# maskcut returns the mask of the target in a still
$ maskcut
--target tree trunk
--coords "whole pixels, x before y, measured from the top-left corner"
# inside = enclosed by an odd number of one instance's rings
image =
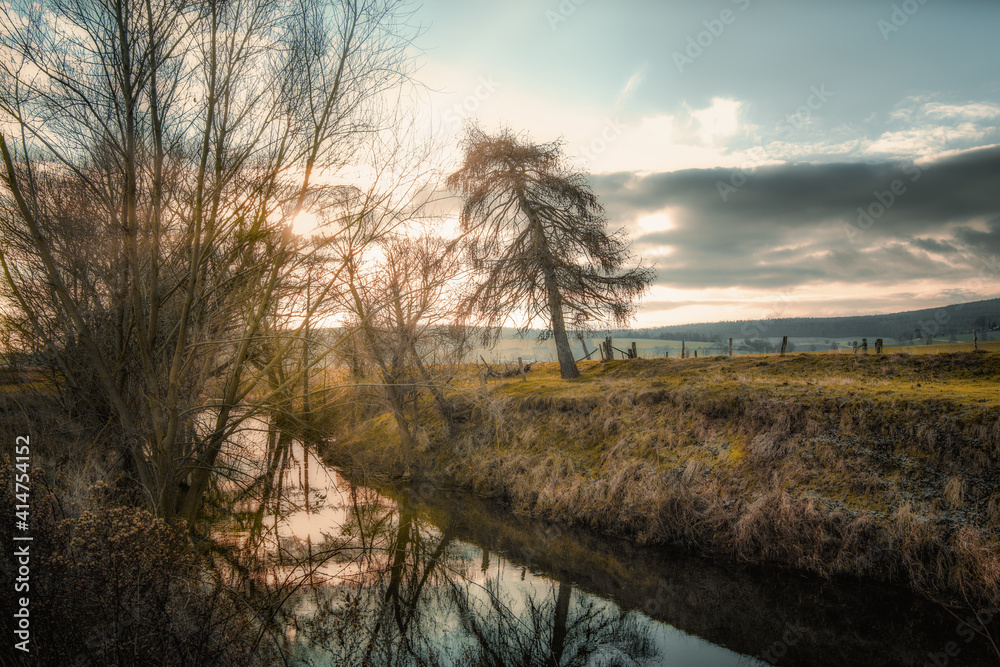
[[[370,659],[390,607],[395,613],[398,628],[402,629],[405,625],[402,620],[400,607],[403,602],[400,598],[400,589],[403,581],[404,569],[406,562],[407,550],[410,540],[410,533],[413,517],[410,512],[401,509],[399,513],[399,521],[397,529],[395,542],[391,550],[393,554],[393,559],[390,570],[389,584],[384,595],[382,608],[379,612],[375,626],[370,635],[366,649],[363,664],[371,664]]]
[[[559,361],[561,377],[565,379],[578,378],[580,374],[575,361],[565,327],[561,304],[561,297],[555,284],[554,271],[550,280],[549,271],[546,271],[545,280],[548,293],[548,302],[551,320],[551,324]]]
[[[399,431],[402,457],[404,466],[408,468],[412,460],[414,444],[409,421],[406,416],[402,399],[395,384],[395,379],[383,373],[383,380],[391,409]]]
[[[439,387],[422,362],[418,353],[414,339],[410,338],[409,342],[410,350],[419,373],[426,384],[436,403],[441,414],[445,421],[445,432],[447,436],[450,432],[450,426],[453,421],[453,411],[452,411]]]
[[[519,193],[520,206],[527,216],[533,229],[534,245],[540,257],[545,288],[547,293],[547,298],[553,336],[556,346],[562,379],[572,379],[580,376],[572,351],[566,331],[562,308],[562,299],[556,279],[555,264],[542,226],[523,194]]]
[[[559,580],[557,598],[550,650],[550,666],[560,667],[567,637],[567,628],[568,614],[572,585]]]

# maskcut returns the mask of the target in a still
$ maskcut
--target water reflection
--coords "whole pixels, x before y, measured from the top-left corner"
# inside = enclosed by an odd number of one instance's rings
[[[569,583],[558,583],[515,567],[502,558],[461,541],[418,516],[412,509],[392,503],[370,489],[348,485],[334,473],[337,493],[346,511],[336,548],[327,552],[328,560],[313,569],[313,586],[286,609],[287,622],[295,628],[296,645],[293,652],[302,664],[416,665],[583,665],[587,664],[632,665],[652,656],[647,632],[635,614],[621,614],[614,605],[575,591]]]
[[[652,620],[637,612],[624,612],[615,604],[582,591],[566,578],[555,580],[456,537],[446,522],[433,523],[407,503],[396,502],[368,487],[353,485],[336,471],[323,465],[314,451],[264,423],[258,431],[244,434],[227,454],[232,476],[219,489],[220,498],[235,509],[219,531],[220,540],[232,545],[238,570],[262,586],[280,587],[285,599],[273,618],[283,629],[285,648],[296,665],[510,665],[541,666],[661,664]],[[732,660],[710,664],[737,664],[737,655]]]
[[[264,423],[259,430],[234,438],[228,461],[232,474],[218,489],[218,507],[230,508],[219,522],[218,537],[234,548],[228,555],[234,571],[270,596],[266,624],[295,665],[701,665],[705,667],[772,664],[844,665],[922,665],[933,652],[957,638],[952,616],[899,590],[801,579],[781,572],[744,570],[662,550],[643,550],[509,516],[468,496],[421,492],[416,499],[403,492],[354,485],[320,460],[316,452]],[[994,665],[986,640],[962,647],[961,659],[948,664]]]

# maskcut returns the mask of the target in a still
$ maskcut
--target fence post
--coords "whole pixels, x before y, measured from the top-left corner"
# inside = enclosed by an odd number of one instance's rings
[[[977,330],[973,329],[973,335],[974,351],[978,351],[978,343]]]
[[[787,345],[787,336],[783,336],[783,338],[780,351],[780,355],[784,355],[786,351]]]
[[[519,356],[518,359],[519,368],[522,379],[522,381],[526,382],[526,375],[524,367],[523,360],[521,356]]]
[[[637,349],[636,342],[633,341],[631,344],[631,358],[633,359],[637,359]]]
[[[685,341],[682,341],[681,353],[681,357],[682,359],[686,358],[686,354]]]
[[[733,340],[734,339],[730,338],[728,339],[729,345],[728,352],[728,356],[731,357],[733,356]]]
[[[867,355],[868,351],[868,347],[867,338],[863,338],[862,341],[861,350],[862,348],[862,354]]]

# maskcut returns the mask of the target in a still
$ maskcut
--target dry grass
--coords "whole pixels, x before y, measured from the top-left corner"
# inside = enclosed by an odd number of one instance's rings
[[[974,344],[971,341],[967,342],[945,343],[936,343],[928,345],[897,347],[886,347],[884,352],[889,353],[920,354],[935,354],[965,352],[972,352],[974,349]],[[993,352],[1000,352],[1000,341],[996,340],[990,341],[979,341],[978,346],[979,350]]]
[[[430,448],[419,460],[420,474],[506,500],[518,512],[572,523],[650,543],[683,543],[705,552],[753,562],[766,562],[828,575],[843,574],[906,582],[919,591],[954,600],[963,594],[990,604],[1000,603],[995,577],[1000,565],[1000,396],[1000,354],[856,356],[837,354],[582,363],[580,380],[559,381],[557,364],[538,364],[524,383],[518,378],[489,386],[491,409],[482,409],[446,439],[431,429]],[[393,458],[393,435],[387,421],[377,419],[351,429],[353,439],[340,451],[374,470]]]
[[[944,495],[948,502],[954,507],[961,507],[964,505],[965,491],[965,480],[960,476],[955,475],[950,477],[944,489]]]

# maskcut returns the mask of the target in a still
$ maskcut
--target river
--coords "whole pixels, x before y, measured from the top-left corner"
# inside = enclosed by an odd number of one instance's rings
[[[241,494],[216,534],[239,551],[260,582],[281,591],[284,602],[275,621],[283,627],[282,648],[293,665],[670,665],[712,667],[764,665],[995,665],[999,662],[988,638],[972,631],[982,626],[898,588],[855,581],[834,581],[695,557],[680,550],[641,548],[564,526],[512,516],[496,503],[426,483],[399,487],[350,479],[322,460],[316,450],[269,428],[247,437],[233,463],[245,476],[232,490],[254,479],[255,494]]]

